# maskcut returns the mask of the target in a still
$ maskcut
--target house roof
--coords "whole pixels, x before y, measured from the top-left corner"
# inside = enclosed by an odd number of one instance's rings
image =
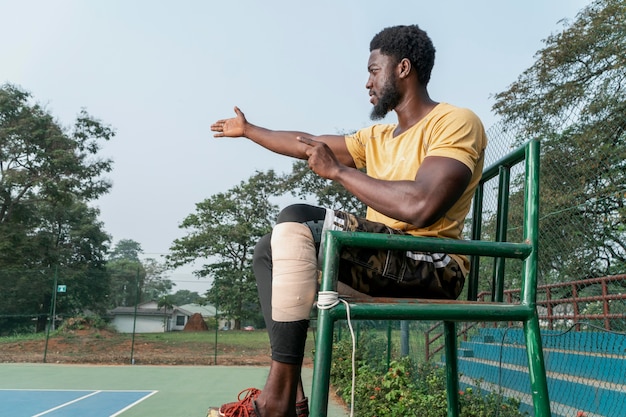
[[[175,313],[181,313],[188,316],[190,316],[194,313],[183,308],[176,306],[164,309],[165,308],[158,308],[156,302],[152,301],[137,304],[136,313],[139,316],[162,316],[167,315],[169,316]],[[111,315],[135,315],[135,306],[119,306],[107,312]]]
[[[198,313],[205,317],[214,317],[216,314],[216,308],[211,305],[202,305],[194,303],[186,304],[179,307],[183,309],[192,313]]]

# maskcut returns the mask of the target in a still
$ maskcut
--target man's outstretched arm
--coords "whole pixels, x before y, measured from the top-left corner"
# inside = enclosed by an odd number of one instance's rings
[[[304,132],[294,131],[284,131],[272,130],[257,126],[248,122],[245,116],[238,107],[233,108],[237,116],[233,118],[219,120],[211,125],[211,130],[215,132],[214,137],[218,138],[223,137],[245,137],[265,148],[276,153],[301,159],[308,159],[307,150],[308,146],[297,139],[299,137],[309,137],[328,145],[338,161],[345,166],[354,167],[354,161],[349,153],[345,143],[345,137],[341,135],[327,135],[315,136]]]

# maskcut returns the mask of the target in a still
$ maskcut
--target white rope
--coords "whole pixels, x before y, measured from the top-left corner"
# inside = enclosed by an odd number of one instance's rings
[[[327,310],[337,306],[341,301],[346,307],[346,311],[347,323],[350,331],[352,342],[352,355],[351,359],[352,373],[351,394],[350,417],[354,417],[355,389],[355,385],[356,373],[355,368],[356,340],[350,317],[350,308],[349,304],[346,300],[339,298],[338,292],[332,291],[320,291],[318,294],[317,308],[323,310]]]

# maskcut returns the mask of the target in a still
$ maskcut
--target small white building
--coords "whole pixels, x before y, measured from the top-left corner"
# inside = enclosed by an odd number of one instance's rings
[[[174,306],[170,308],[160,307],[159,309],[157,301],[149,301],[136,306],[124,307],[118,307],[108,312],[112,317],[112,325],[121,333],[132,333],[134,328],[134,333],[157,333],[170,331],[183,330],[186,323],[189,318],[193,313],[180,307]]]

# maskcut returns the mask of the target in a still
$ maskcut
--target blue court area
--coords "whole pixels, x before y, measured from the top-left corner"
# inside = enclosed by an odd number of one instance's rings
[[[128,391],[96,390],[92,391],[86,390],[60,390],[0,389],[0,417],[86,417],[116,417],[156,393],[158,391]]]
[[[50,417],[99,417],[103,416],[132,417],[206,417],[208,408],[236,400],[239,391],[248,387],[262,387],[268,375],[268,367],[196,366],[84,365],[19,363],[0,363],[0,417],[31,417],[35,416]],[[329,410],[328,417],[348,417],[347,411],[340,403],[333,402]],[[306,392],[310,392],[312,368],[303,368],[303,380]]]

